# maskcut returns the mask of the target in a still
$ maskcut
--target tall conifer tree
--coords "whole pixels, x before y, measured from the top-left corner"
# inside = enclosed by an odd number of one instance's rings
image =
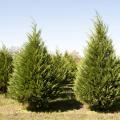
[[[75,86],[74,88],[77,99],[78,99],[83,102],[86,103],[92,108],[99,110],[110,110],[120,105],[120,63],[118,59],[117,59],[114,51],[113,48],[111,39],[108,37],[107,33],[108,29],[99,16],[97,16],[96,20],[94,23],[94,30],[91,35],[90,40],[88,43],[88,47],[86,50],[86,52],[84,58],[80,64],[78,69],[77,76],[75,82]]]
[[[14,58],[13,64],[14,66],[13,74],[11,79],[9,83],[9,92],[12,97],[12,98],[16,99],[20,102],[24,103],[28,103],[29,107],[39,108],[43,106],[46,106],[49,98],[49,88],[48,88],[50,83],[49,78],[50,63],[51,59],[45,46],[40,36],[40,31],[37,31],[36,24],[33,28],[32,34],[29,34],[28,36],[29,40],[28,41],[20,51]]]

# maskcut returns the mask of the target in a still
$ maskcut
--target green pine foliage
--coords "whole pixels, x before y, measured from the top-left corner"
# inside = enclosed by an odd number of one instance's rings
[[[39,108],[47,105],[47,103],[49,99],[49,89],[51,82],[50,84],[49,75],[51,58],[47,51],[47,50],[40,36],[40,31],[37,31],[36,26],[36,24],[33,28],[32,34],[29,34],[28,37],[29,40],[28,41],[25,45],[20,51],[17,55],[15,55],[13,63],[14,67],[12,77],[9,83],[9,93],[13,99],[17,99],[19,102],[24,103],[28,103],[29,107],[33,109]]]
[[[74,59],[73,60],[72,56],[67,53],[64,54],[64,55],[60,53],[57,51],[56,50],[56,54],[50,56],[52,56],[51,71],[50,69],[51,73],[50,72],[53,83],[54,86],[52,91],[54,91],[52,95],[51,93],[51,98],[69,98],[67,97],[71,98],[73,94],[72,88],[73,84],[73,81],[75,77],[76,67],[76,63]]]
[[[7,92],[8,82],[12,72],[12,55],[10,51],[4,46],[3,46],[1,50],[0,48],[0,93],[6,93]]]
[[[64,92],[66,92],[68,98],[70,99],[74,98],[73,90],[73,86],[76,74],[77,70],[77,62],[76,61],[70,53],[66,52],[65,51],[64,57],[63,55],[66,67],[66,72],[67,70],[66,74],[66,78],[64,79],[66,79],[66,83],[64,87],[65,87]]]
[[[64,92],[65,87],[70,83],[74,84],[73,83],[73,80],[75,76],[76,64],[74,64],[75,62],[71,56],[67,54],[63,55],[61,54],[57,51],[55,55],[50,55],[47,50],[43,42],[40,37],[40,32],[36,30],[36,28],[34,25],[33,29],[33,33],[28,35],[29,40],[22,49],[21,51],[14,56],[13,66],[14,66],[12,77],[9,83],[9,93],[13,99],[15,99],[22,103],[28,103],[29,107],[33,109],[35,109],[45,107],[48,105],[48,102],[54,99],[61,97],[61,96]]]
[[[67,71],[66,66],[63,55],[57,51],[56,50],[56,54],[52,55],[51,56],[52,60],[51,62],[50,73],[50,77],[52,81],[53,87],[52,86],[51,97],[52,99],[61,97],[62,94],[64,90],[63,91],[63,87],[66,83],[67,85],[66,79],[66,75]]]
[[[102,111],[103,110],[108,111],[116,108],[119,107],[120,103],[120,62],[116,56],[114,51],[113,48],[111,39],[107,36],[107,31],[108,31],[106,26],[103,22],[99,16],[98,16],[95,22],[94,23],[94,27],[95,29],[92,34],[88,43],[88,47],[86,50],[86,52],[84,58],[80,64],[78,68],[77,76],[75,81],[75,85],[74,88],[77,99],[84,103],[86,103],[93,109]]]
[[[71,54],[67,52],[65,52],[64,57],[63,55],[66,66],[67,72],[66,79],[69,83],[73,83],[73,82],[75,78],[77,67],[77,63]]]

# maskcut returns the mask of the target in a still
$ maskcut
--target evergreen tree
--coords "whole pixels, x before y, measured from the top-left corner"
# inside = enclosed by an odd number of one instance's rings
[[[12,55],[8,49],[4,46],[3,46],[1,50],[0,48],[0,93],[6,93],[7,91],[8,83],[10,76],[12,72]]]
[[[66,78],[67,70],[66,66],[67,68],[63,55],[57,51],[56,50],[56,54],[50,56],[52,57],[51,66],[50,75],[51,75],[50,77],[52,81],[51,83],[55,86],[51,87],[52,88],[51,93],[51,98],[53,98],[53,99],[61,97],[62,94],[63,96],[64,88],[63,86],[67,84]]]
[[[29,107],[33,108],[31,109],[36,109],[41,107],[46,106],[49,99],[49,85],[50,87],[49,75],[51,58],[47,51],[47,50],[40,36],[40,31],[37,31],[36,26],[34,26],[33,29],[32,34],[29,34],[28,36],[29,40],[20,51],[17,55],[15,55],[13,63],[14,67],[12,77],[9,83],[9,92],[12,98],[17,99],[19,102],[24,103],[28,103]]]
[[[98,110],[111,110],[119,106],[120,104],[120,63],[114,52],[111,39],[107,36],[107,28],[99,16],[97,16],[97,18],[95,22],[94,23],[94,27],[95,29],[92,34],[88,43],[88,47],[86,50],[86,52],[84,58],[80,64],[78,68],[77,76],[75,81],[75,85],[74,88],[77,99],[83,102],[88,104],[90,107],[90,108]]]
[[[64,55],[60,53],[58,52],[60,51],[56,51],[56,54],[50,56],[52,56],[51,68],[50,73],[51,77],[49,78],[51,78],[53,83],[52,83],[54,86],[52,91],[54,91],[52,95],[51,93],[51,98],[68,98],[69,96],[70,100],[73,94],[72,88],[73,86],[73,80],[75,79],[76,67],[76,63],[74,59],[73,59],[71,55],[70,55],[66,52]]]
[[[65,90],[64,88],[64,92],[68,93],[67,94],[67,97],[70,99],[74,97],[73,92],[73,88],[72,90],[74,82],[77,70],[77,63],[76,59],[74,59],[72,55],[70,53],[66,52],[65,52],[64,56],[63,56],[66,67],[66,72],[67,70],[66,75],[66,79],[65,77],[66,81],[66,84],[64,86]]]

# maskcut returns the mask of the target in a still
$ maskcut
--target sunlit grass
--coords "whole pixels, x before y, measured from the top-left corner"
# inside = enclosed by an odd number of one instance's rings
[[[17,104],[17,102],[16,101],[11,99],[4,95],[0,94],[0,106],[2,106],[12,104]]]

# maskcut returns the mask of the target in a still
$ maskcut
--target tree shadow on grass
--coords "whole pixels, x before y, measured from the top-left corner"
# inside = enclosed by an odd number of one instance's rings
[[[111,108],[101,108],[103,109],[95,107],[90,107],[91,111],[95,111],[99,113],[113,113],[120,112],[120,105],[116,106],[112,106]]]
[[[35,110],[28,108],[28,110],[35,112],[62,112],[70,110],[77,110],[82,108],[83,106],[81,103],[73,99],[69,99],[71,100],[67,99],[63,100],[65,99],[60,99],[62,100],[57,100],[51,101],[48,105],[48,107],[44,108],[42,108]]]
[[[82,108],[82,104],[75,100],[71,99],[72,100],[60,100],[54,101],[50,103],[49,104],[49,111],[59,111],[63,112],[69,110],[79,109]]]

